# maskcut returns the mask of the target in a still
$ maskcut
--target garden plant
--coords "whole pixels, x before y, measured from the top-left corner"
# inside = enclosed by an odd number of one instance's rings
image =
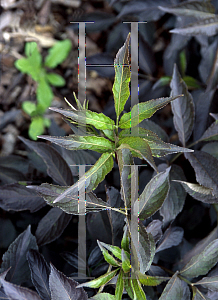
[[[210,105],[217,86],[217,54],[208,76],[206,90],[199,94],[199,100],[195,102],[189,89],[199,89],[199,81],[186,76],[186,60],[185,51],[181,52],[179,38],[168,46],[179,52],[180,71],[175,62],[172,67],[172,73],[162,77],[155,83],[154,90],[169,84],[171,91],[169,97],[163,97],[137,103],[127,112],[124,107],[130,97],[131,71],[130,54],[131,36],[129,32],[124,43],[117,53],[114,62],[115,77],[112,90],[114,102],[115,116],[114,120],[105,114],[89,110],[89,102],[85,100],[82,104],[74,93],[77,109],[66,99],[68,109],[49,107],[52,112],[61,114],[74,133],[66,136],[36,135],[47,142],[31,141],[23,137],[18,137],[29,149],[29,156],[36,165],[41,174],[46,174],[48,182],[29,181],[17,174],[18,181],[0,187],[0,206],[4,211],[21,212],[29,210],[34,229],[29,225],[9,246],[2,258],[0,273],[0,299],[17,300],[70,300],[120,300],[124,299],[171,300],[218,300],[218,228],[217,224],[218,208],[218,157],[217,153],[218,127],[218,113],[210,114],[214,121],[206,128]],[[201,35],[206,34],[212,38],[218,32],[217,18],[209,1],[190,1],[171,7],[155,6],[153,13],[156,19],[166,11],[178,16],[199,17],[200,21],[172,30],[179,36]],[[69,239],[75,239],[70,226],[74,217],[86,216],[87,242],[86,262],[77,251],[61,253],[62,261],[69,263],[65,270],[60,264],[47,263],[48,250],[45,246],[57,240],[66,229]],[[63,83],[57,75],[49,75],[41,65],[40,55],[35,44],[26,44],[26,58],[22,62],[28,66],[20,70],[29,74],[38,84],[55,85]],[[169,143],[168,137],[161,127],[149,119],[159,110],[166,107],[171,108],[177,144]],[[41,119],[51,100],[51,96],[48,102],[39,100],[36,106],[28,102],[23,107],[34,118],[39,115],[38,106],[43,105]],[[187,239],[188,234],[197,224],[203,223],[205,234],[204,238]],[[31,69],[28,61],[35,56],[39,58],[43,84],[38,73]],[[123,15],[132,9],[130,0],[119,13]],[[53,68],[64,59],[63,58],[54,64],[48,62],[48,55],[44,65]],[[118,179],[118,188],[105,184]],[[211,58],[202,51],[204,58],[204,66]],[[81,279],[79,267],[83,266],[83,273],[87,276]],[[106,199],[102,199],[99,195],[103,189],[106,193]],[[85,166],[85,172],[80,176],[79,166]],[[24,220],[25,214],[18,224],[28,224]],[[198,38],[204,46],[205,41],[202,36]],[[89,243],[91,239],[95,240],[91,247]],[[58,247],[65,247],[61,241]],[[185,172],[187,164],[190,172]],[[216,39],[211,44],[213,49]],[[183,49],[186,42],[183,38]],[[43,93],[43,100],[47,95]]]

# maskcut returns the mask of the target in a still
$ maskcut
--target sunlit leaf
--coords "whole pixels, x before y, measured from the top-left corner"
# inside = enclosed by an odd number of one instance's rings
[[[119,50],[117,54],[114,62],[115,72],[115,78],[114,82],[113,89],[115,108],[116,113],[117,117],[118,118],[120,114],[123,110],[127,100],[130,94],[129,88],[130,76],[129,55],[129,51],[128,49],[129,47],[130,33],[127,37],[127,38],[123,47]]]
[[[187,193],[193,197],[195,199],[201,201],[205,203],[210,203],[208,204],[214,203],[218,203],[218,198],[216,198],[213,194],[213,190],[210,188],[205,187],[201,185],[187,182],[176,180],[176,182],[178,182],[183,186]]]
[[[109,282],[116,274],[119,269],[120,268],[116,269],[103,275],[96,279],[92,280],[88,282],[83,283],[77,286],[78,287],[80,288],[81,287],[100,288],[99,287]]]
[[[102,113],[99,113],[93,112],[89,110],[70,110],[54,108],[49,108],[52,110],[59,113],[72,120],[78,123],[87,124],[93,125],[96,128],[102,130],[113,130],[115,124],[113,120],[106,116]]]
[[[101,241],[100,243],[97,239],[98,246],[99,246],[101,250],[105,260],[111,265],[117,267],[121,266],[121,262],[120,264],[113,256],[109,254],[107,250],[102,246]]]
[[[116,285],[115,294],[115,299],[117,300],[121,300],[122,298],[124,286],[124,282],[123,278],[124,274],[122,270],[122,268],[119,273]]]
[[[171,97],[154,99],[149,101],[137,104],[133,106],[132,110],[128,113],[123,114],[119,122],[119,127],[122,129],[134,127],[145,119],[149,118],[158,110],[162,108],[169,103],[177,98],[182,95],[177,95],[179,96]],[[131,118],[131,113],[134,117]]]
[[[153,276],[148,276],[150,275],[143,274],[140,272],[138,272],[137,275],[139,280],[143,285],[148,286],[156,286],[160,284],[165,281],[169,280],[171,278],[167,277]]]
[[[38,136],[38,137],[52,142],[56,144],[69,150],[89,149],[100,153],[109,152],[113,151],[114,147],[114,143],[102,137],[96,136],[85,136],[71,135],[64,137],[48,136],[44,135],[42,136]]]
[[[130,281],[131,283],[134,296],[133,300],[139,300],[137,299],[145,300],[147,299],[145,294],[138,279],[131,279]]]

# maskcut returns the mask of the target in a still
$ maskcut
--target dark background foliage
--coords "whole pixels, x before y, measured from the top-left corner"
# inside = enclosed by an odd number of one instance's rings
[[[6,276],[7,281],[38,291],[41,299],[52,299],[49,290],[43,290],[34,283],[33,266],[36,262],[47,280],[51,269],[50,281],[54,283],[56,278],[63,277],[59,270],[68,276],[76,277],[78,260],[78,216],[67,214],[58,208],[52,208],[34,191],[24,185],[39,185],[46,182],[62,186],[71,185],[78,180],[78,168],[69,165],[94,164],[98,158],[98,154],[90,150],[70,151],[53,144],[29,140],[28,133],[30,119],[21,109],[22,102],[27,100],[35,101],[36,86],[33,80],[18,71],[14,66],[14,61],[24,54],[24,43],[33,32],[38,35],[42,56],[47,54],[45,39],[49,41],[70,38],[73,48],[68,58],[54,70],[65,78],[67,84],[61,88],[54,88],[53,108],[67,107],[63,97],[76,106],[72,91],[77,92],[77,57],[78,53],[77,44],[78,24],[70,24],[71,21],[94,21],[95,23],[86,25],[87,41],[86,50],[87,64],[113,64],[114,58],[119,49],[123,45],[130,30],[130,25],[122,21],[148,21],[139,25],[139,101],[143,102],[151,99],[170,96],[170,83],[175,63],[179,72],[186,83],[194,101],[195,109],[194,131],[186,140],[186,144],[182,145],[172,112],[170,103],[144,123],[144,127],[157,133],[162,140],[181,146],[186,146],[199,140],[205,131],[218,117],[217,93],[218,25],[217,15],[208,26],[204,26],[202,12],[208,12],[201,4],[210,5],[210,1],[197,1],[196,14],[188,15],[181,10],[174,13],[171,7],[185,3],[178,0],[82,1],[54,0],[38,1],[30,0],[16,1],[1,1],[0,8],[2,17],[0,40],[2,66],[0,88],[0,255],[3,261],[1,268],[3,272],[12,265]],[[170,204],[144,222],[145,226],[153,221],[160,236],[155,262],[150,271],[151,275],[161,275],[163,271],[158,268],[156,264],[175,271],[189,260],[191,249],[196,249],[197,253],[217,237],[217,206],[201,202],[188,195],[179,183],[173,181],[168,198],[179,199],[174,212]],[[107,271],[108,265],[104,261],[96,239],[106,243],[113,243],[119,246],[122,237],[124,220],[117,213],[113,212],[112,225],[109,211],[103,211],[86,214],[87,234],[87,276],[98,277]],[[113,103],[112,88],[114,77],[114,67],[87,67],[86,87],[90,110],[101,112],[115,120],[115,112]],[[123,204],[119,192],[120,188],[118,167],[116,162],[112,171],[95,191],[96,195],[119,209]],[[178,156],[171,171],[171,179],[204,184],[195,176],[198,172],[191,161],[191,154]],[[51,126],[45,134],[60,136],[71,134],[71,130],[59,114],[48,110],[45,115],[51,119]],[[218,156],[218,144],[214,138],[213,142],[201,142],[193,146],[200,162],[207,161],[207,153],[213,156],[216,167]],[[140,166],[139,171],[139,195],[154,174],[150,166]],[[155,292],[151,288],[146,289],[149,299],[157,299],[164,287],[162,283]],[[159,170],[165,170],[166,159],[156,159]],[[204,290],[209,299],[218,299],[217,292]],[[217,170],[213,170],[210,175],[217,187]],[[86,289],[90,298],[96,293],[94,289]],[[11,257],[2,255],[12,246]],[[211,1],[217,14],[218,6],[217,1]],[[125,105],[125,111],[130,111],[130,99]],[[104,290],[113,293],[113,287],[109,286]],[[217,265],[211,273],[218,276]],[[38,299],[35,293],[27,299]],[[200,26],[188,25],[196,22],[201,22]],[[156,220],[163,220],[163,228]],[[173,109],[175,114],[179,107],[175,105]],[[146,163],[137,158],[137,164]],[[167,161],[172,160],[174,156],[167,156]],[[0,288],[0,294],[4,295],[3,288]],[[184,26],[185,34],[181,34]],[[217,135],[216,127],[213,135]]]

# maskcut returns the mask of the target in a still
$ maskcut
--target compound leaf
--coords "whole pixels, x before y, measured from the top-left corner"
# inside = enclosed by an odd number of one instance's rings
[[[119,50],[117,54],[114,62],[115,72],[115,78],[113,88],[113,92],[115,105],[115,109],[117,117],[118,118],[120,114],[123,110],[127,100],[130,94],[129,88],[130,76],[129,55],[129,51],[128,49],[129,47],[130,33],[129,33],[125,42],[124,46]]]
[[[134,105],[131,111],[127,113],[123,114],[119,122],[119,126],[121,129],[130,128],[136,126],[145,119],[149,118],[158,110],[162,108],[169,103],[177,98],[181,96],[182,95],[177,95],[179,96],[162,98],[155,99],[145,102]],[[131,119],[131,115],[132,113],[133,117]]]
[[[191,277],[191,278],[207,274],[212,267],[217,263],[218,259],[218,239],[216,239],[210,243],[201,253],[191,258],[191,259],[180,272],[183,276]]]

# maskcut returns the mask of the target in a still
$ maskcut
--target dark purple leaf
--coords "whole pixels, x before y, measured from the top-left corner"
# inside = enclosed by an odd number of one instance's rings
[[[63,194],[69,187],[64,187],[53,185],[46,183],[44,183],[40,185],[42,186],[28,186],[28,188],[32,189],[38,192],[44,199],[48,204],[54,207],[57,207],[69,214],[85,214],[83,213],[79,213],[78,210],[79,206],[78,205],[78,189],[76,194],[70,194],[70,196],[66,196],[59,202],[54,203],[54,200],[59,196]],[[86,212],[91,211],[98,211],[103,210],[108,207],[109,207],[101,198],[97,198],[97,196],[92,192],[87,192],[86,195]]]
[[[95,70],[98,74],[99,76],[104,77],[113,78],[115,75],[114,67],[113,66],[114,62],[114,58],[108,53],[99,53],[94,55],[86,57],[87,69],[88,70]],[[93,65],[95,66],[89,66],[89,64]],[[105,65],[105,67],[103,67],[100,65]]]
[[[203,251],[211,242],[217,238],[218,234],[218,228],[216,227],[208,236],[198,242],[194,247],[194,248],[187,252],[183,258],[182,262],[183,266],[189,261],[191,260],[191,258],[203,252]]]
[[[141,70],[145,73],[149,74],[153,74],[154,73],[156,68],[156,64],[154,56],[152,49],[149,45],[144,39],[143,37],[139,36],[139,55],[138,53],[139,66],[140,70]]]
[[[77,288],[75,287],[79,284],[77,282],[72,279],[67,277],[62,273],[59,271],[51,264],[51,273],[49,277],[49,284],[51,292],[51,299],[54,300],[87,300],[88,298],[87,294],[86,293],[83,288]]]
[[[88,259],[88,263],[89,267],[93,267],[99,263],[99,260],[100,262],[103,258],[102,252],[101,251],[98,245],[91,251],[91,252]]]
[[[1,271],[2,272],[11,267],[6,277],[7,280],[13,283],[20,284],[28,280],[30,276],[30,272],[28,264],[26,257],[27,252],[31,249],[33,249],[37,250],[38,248],[35,237],[31,234],[30,227],[29,225],[28,228],[16,238],[16,240],[10,245],[8,249],[3,256],[2,260]]]
[[[211,91],[202,92],[198,97],[195,102],[195,118],[194,135],[194,139],[195,141],[200,139],[202,136],[205,130],[207,125],[207,121],[209,116],[209,110],[214,96],[215,90],[211,90]],[[206,101],[204,100],[207,99]]]
[[[9,218],[1,218],[0,216],[0,229],[1,227],[0,234],[0,248],[8,248],[11,243],[13,242],[17,235],[17,233],[15,227]]]
[[[3,286],[4,290],[6,294],[9,298],[11,300],[41,300],[41,299],[37,293],[29,289],[13,284],[6,281],[2,279],[0,279],[0,281]],[[8,299],[6,298],[1,298],[4,299]]]
[[[193,299],[194,300],[211,300],[213,299],[209,298],[205,295],[199,290],[195,287],[192,289],[195,291],[195,295]]]
[[[214,122],[205,132],[201,138],[200,137],[200,141],[214,141],[218,140],[218,122]]]
[[[35,191],[32,191],[28,189],[24,186],[17,183],[6,185],[0,187],[0,207],[5,210],[8,211],[12,210],[15,211],[30,210],[30,212],[34,212],[37,211],[47,204],[45,202]]]
[[[3,287],[0,287],[0,300],[10,300],[12,299],[8,297],[5,293]]]
[[[28,173],[29,163],[29,161],[28,160],[16,155],[8,155],[7,157],[3,156],[4,157],[0,157],[0,164],[1,168],[3,166],[12,169],[14,169],[24,174]]]
[[[49,287],[49,280],[50,268],[44,258],[38,251],[34,250],[30,250],[27,255],[28,260],[31,273],[31,278],[34,285],[38,293],[42,299],[43,300],[50,300],[51,298]]]
[[[215,10],[212,4],[208,1],[203,2],[201,1],[186,1],[181,3],[180,3],[177,5],[170,7],[165,7],[159,6],[159,9],[163,10],[165,12],[174,14],[178,16],[187,16],[194,17],[199,19],[203,19],[207,18],[214,17],[214,14]]]
[[[173,181],[174,180],[186,180],[183,170],[179,166],[175,165],[171,165],[170,176],[170,188],[169,193],[162,206],[160,209],[160,213],[163,218],[164,226],[168,225],[170,221],[174,220],[178,214],[182,211],[185,201],[186,197],[186,193],[184,189],[180,186],[180,184]],[[164,171],[159,167],[163,165],[159,165],[158,168],[159,171]],[[162,166],[167,167],[167,164]]]
[[[206,152],[211,155],[215,157],[217,160],[218,158],[218,142],[211,142],[213,143],[208,143],[204,145],[201,149],[201,151]]]
[[[64,259],[71,265],[75,268],[78,269],[78,260],[80,260],[80,270],[86,270],[86,261],[84,261],[81,257],[74,253],[71,253],[66,251],[62,253],[61,254],[61,255],[63,258]]]
[[[184,231],[181,227],[169,227],[165,232],[161,240],[160,241],[158,246],[156,250],[156,253],[164,250],[167,249],[171,248],[171,247],[179,245],[181,242],[183,237]]]
[[[140,127],[145,128],[143,129],[149,130],[156,134],[161,140],[167,143],[169,140],[169,138],[167,134],[159,125],[152,121],[148,119],[143,120],[140,124]]]
[[[177,276],[178,272],[176,272],[167,284],[159,300],[173,300],[171,299],[182,300],[183,298],[183,288],[181,278],[180,280]]]
[[[66,162],[62,157],[55,149],[48,145],[44,143],[30,141],[21,137],[19,137],[21,141],[23,141],[27,146],[33,150],[43,159],[46,164],[47,168],[47,172],[50,177],[59,184],[62,185],[69,185],[73,183],[73,177],[70,168]]]
[[[72,217],[71,215],[67,214],[60,209],[56,207],[54,207],[41,219],[36,230],[35,235],[37,240],[37,244],[41,246],[50,243],[60,237],[63,232],[69,223]]]
[[[214,203],[218,203],[218,197],[217,199],[214,195],[213,197],[213,190],[210,188],[208,188],[198,184],[195,184],[178,180],[175,180],[182,185],[187,193],[195,199],[201,201],[205,203],[211,204]]]
[[[185,35],[191,36],[198,35],[203,35],[212,36],[217,34],[218,32],[218,17],[216,14],[215,17],[208,18],[197,22],[192,23],[184,27],[180,28],[176,28],[170,31],[171,33],[175,33]]]
[[[212,194],[214,195],[212,196],[218,197],[218,160],[209,154],[205,152],[201,151],[196,151],[192,153],[185,153],[185,157],[187,158],[194,169],[196,175],[196,179],[199,184],[204,186],[213,190]]]
[[[201,285],[206,288],[210,289],[210,290],[218,292],[218,276],[215,276],[211,277],[205,277],[203,278],[199,281],[193,284],[196,285]]]
[[[9,184],[14,183],[18,181],[25,181],[25,177],[22,173],[15,169],[2,166],[0,166],[0,182],[3,184]]]
[[[149,233],[151,233],[154,239],[155,243],[157,243],[159,241],[163,234],[162,229],[162,223],[161,221],[157,219],[158,220],[154,220],[151,222],[149,224],[146,228],[146,231]]]
[[[178,98],[172,102],[171,103],[172,110],[174,115],[173,122],[174,120],[174,125],[178,133],[180,142],[181,142],[184,147],[190,136],[192,132],[194,124],[195,111],[194,110],[194,103],[191,95],[188,91],[188,89],[185,83],[182,79],[180,75],[176,66],[175,64],[173,74],[170,86],[171,88],[171,96],[175,97],[174,96],[182,94],[185,96]]]

